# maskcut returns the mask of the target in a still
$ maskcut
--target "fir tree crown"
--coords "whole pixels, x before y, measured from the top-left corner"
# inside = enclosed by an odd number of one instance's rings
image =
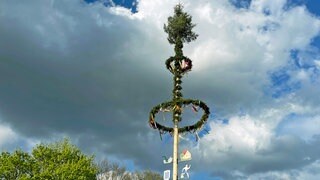
[[[177,4],[174,8],[174,15],[169,17],[168,18],[168,25],[164,24],[164,31],[168,34],[168,38],[167,38],[170,44],[172,44],[183,43],[187,42],[188,43],[196,39],[199,36],[194,32],[192,30],[194,26],[195,28],[195,24],[192,23],[192,17],[187,13],[183,11],[183,5],[179,4]]]

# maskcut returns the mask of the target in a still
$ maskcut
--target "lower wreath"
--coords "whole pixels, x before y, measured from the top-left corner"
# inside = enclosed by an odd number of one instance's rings
[[[163,103],[160,104],[156,106],[151,110],[149,120],[149,124],[152,128],[157,129],[161,132],[166,132],[173,133],[173,128],[162,125],[159,123],[155,121],[155,115],[160,111],[171,111],[177,106],[175,105],[184,106],[191,104],[194,106],[197,106],[201,108],[204,112],[204,113],[200,119],[200,120],[195,123],[196,124],[186,126],[179,128],[178,127],[178,132],[181,133],[189,132],[198,130],[202,128],[203,124],[205,124],[208,118],[210,113],[209,108],[205,103],[199,100],[186,99],[182,99],[182,100],[171,101]]]

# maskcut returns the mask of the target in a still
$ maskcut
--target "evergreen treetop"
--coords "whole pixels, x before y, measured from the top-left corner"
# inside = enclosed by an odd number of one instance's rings
[[[194,32],[192,30],[195,26],[196,25],[192,23],[192,17],[187,13],[183,11],[183,7],[180,3],[174,7],[174,15],[169,17],[168,18],[168,25],[164,24],[164,31],[168,34],[168,38],[167,38],[170,44],[175,44],[175,49],[176,55],[182,55],[183,42],[184,43],[188,43],[194,40],[199,36]]]

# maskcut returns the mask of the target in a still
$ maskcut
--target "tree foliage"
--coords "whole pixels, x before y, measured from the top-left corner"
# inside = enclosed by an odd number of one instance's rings
[[[194,40],[199,36],[191,30],[196,26],[192,22],[192,17],[187,13],[183,11],[183,7],[180,3],[174,7],[174,15],[169,17],[168,18],[168,25],[164,24],[164,31],[168,34],[168,38],[167,38],[170,44],[174,44],[176,45],[175,50],[178,56],[179,55],[180,55],[178,51],[182,49],[183,47],[183,43],[187,42],[188,43]]]
[[[138,179],[141,180],[161,180],[164,178],[158,173],[154,172],[150,170],[146,170],[142,172],[137,172]]]
[[[107,160],[104,160],[99,163],[99,174],[97,179],[100,180],[106,180],[112,178],[110,179],[117,180],[161,180],[164,178],[158,172],[154,172],[150,170],[141,171],[137,171],[133,173],[127,171],[125,167],[119,166],[119,164],[115,163],[111,163]]]
[[[83,154],[76,146],[72,145],[69,141],[65,139],[65,140],[58,142],[50,144],[42,144],[38,145],[32,150],[31,154],[24,152],[20,150],[17,150],[12,153],[6,152],[2,152],[0,156],[0,179],[9,180],[13,179],[22,180],[38,180],[44,179],[53,180],[57,179],[84,180],[90,180],[96,179],[96,175],[98,171],[97,167],[93,161],[94,157]]]
[[[34,176],[34,171],[33,173],[34,165],[34,161],[31,156],[27,153],[20,150],[17,150],[11,154],[8,152],[2,152],[0,156],[0,179],[10,180],[13,179],[29,179]]]

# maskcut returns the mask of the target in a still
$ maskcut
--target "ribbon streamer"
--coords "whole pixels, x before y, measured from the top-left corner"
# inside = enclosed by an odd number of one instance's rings
[[[195,132],[196,141],[198,142],[200,138],[197,132]]]
[[[194,112],[198,112],[198,109],[193,105],[192,104],[192,109]]]
[[[159,133],[161,141],[162,141],[162,134],[160,130],[159,129]]]

